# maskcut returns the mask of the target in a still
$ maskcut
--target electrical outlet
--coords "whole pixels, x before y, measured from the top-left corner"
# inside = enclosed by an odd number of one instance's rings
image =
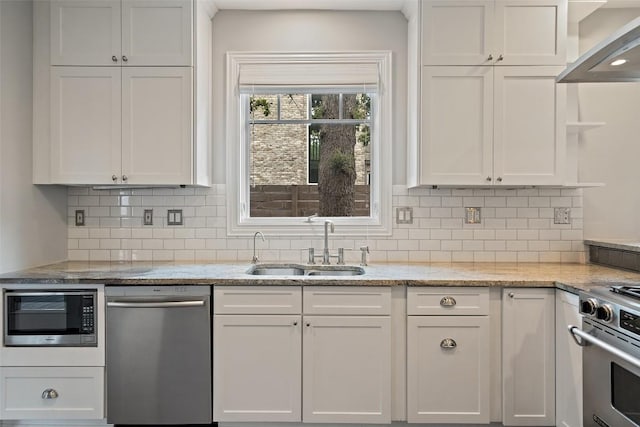
[[[400,207],[396,209],[396,223],[399,224],[413,224],[413,209],[410,207]]]
[[[556,207],[555,209],[554,207],[554,224],[570,224],[570,215],[571,209],[569,208],[560,208]]]
[[[171,226],[172,225],[183,225],[182,209],[170,209],[172,210],[168,210],[168,215],[167,224]]]
[[[83,210],[76,210],[75,213],[75,225],[78,226],[84,226],[85,224],[85,211]]]
[[[465,223],[468,224],[480,224],[481,222],[481,208],[479,207],[466,207],[465,210],[466,210],[465,215]]]
[[[144,210],[143,219],[143,225],[153,225],[153,210],[151,209],[146,209]]]

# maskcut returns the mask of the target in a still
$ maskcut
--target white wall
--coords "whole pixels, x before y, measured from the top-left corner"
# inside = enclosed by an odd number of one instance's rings
[[[67,188],[55,187],[37,187],[31,184],[32,176],[32,2],[28,0],[0,0],[0,7],[0,197],[0,273],[66,259],[67,228],[66,223]]]
[[[580,181],[606,183],[605,187],[584,190],[584,237],[590,239],[622,239],[640,242],[640,83],[584,83],[579,85],[579,99],[580,119],[584,121],[606,121],[606,126],[584,133],[581,138],[579,165]],[[623,25],[640,15],[640,9],[600,9],[581,22],[579,33],[581,54]]]
[[[293,11],[258,12],[252,11],[218,11],[213,20],[213,48],[214,98],[213,105],[214,183],[225,183],[225,157],[224,116],[226,107],[224,102],[225,56],[226,51],[308,51],[389,50],[393,52],[393,141],[382,141],[393,145],[393,184],[406,183],[406,152],[407,20],[401,12],[367,12]]]

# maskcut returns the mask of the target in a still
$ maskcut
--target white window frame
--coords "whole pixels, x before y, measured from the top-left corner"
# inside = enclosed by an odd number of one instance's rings
[[[392,231],[392,91],[392,53],[388,51],[355,51],[335,53],[283,53],[227,52],[226,92],[226,141],[227,223],[227,235],[232,236],[248,236],[259,230],[265,233],[283,236],[317,236],[322,227],[324,217],[317,217],[310,221],[302,217],[263,217],[253,218],[249,216],[249,148],[246,140],[245,113],[240,101],[239,79],[242,66],[255,64],[280,64],[280,78],[287,65],[323,63],[355,66],[373,64],[377,67],[378,73],[377,103],[379,108],[373,110],[372,145],[371,168],[374,172],[371,187],[371,215],[367,217],[329,217],[335,224],[341,236],[389,236]],[[292,73],[291,82],[297,81]]]

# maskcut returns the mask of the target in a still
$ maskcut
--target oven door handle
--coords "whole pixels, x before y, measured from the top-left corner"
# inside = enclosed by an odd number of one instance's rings
[[[583,331],[577,327],[569,324],[568,330],[576,343],[580,346],[585,346],[588,344],[592,344],[629,363],[640,369],[640,359],[636,358],[605,342]]]

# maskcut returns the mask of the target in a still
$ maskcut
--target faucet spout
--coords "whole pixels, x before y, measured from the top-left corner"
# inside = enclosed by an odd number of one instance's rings
[[[330,264],[330,259],[328,239],[329,229],[332,234],[335,230],[334,223],[330,220],[324,220],[324,239],[323,260],[323,264],[326,265]]]
[[[264,243],[265,239],[263,233],[259,231],[258,231],[254,234],[253,241],[253,254],[252,263],[254,263],[254,264],[258,263],[258,258],[256,254],[256,237],[259,235]]]

